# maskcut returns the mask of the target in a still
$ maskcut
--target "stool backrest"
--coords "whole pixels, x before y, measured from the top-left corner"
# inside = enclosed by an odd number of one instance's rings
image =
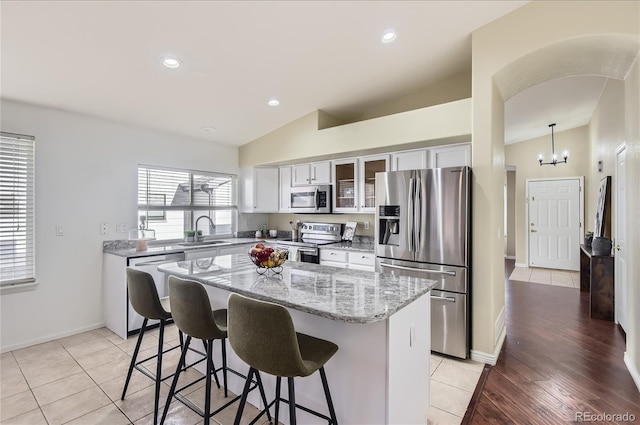
[[[156,320],[171,318],[171,313],[166,311],[161,304],[155,283],[153,277],[149,273],[131,268],[127,268],[126,270],[129,299],[134,310],[143,317]]]
[[[179,278],[175,276],[170,276],[168,280],[169,295],[173,319],[179,329],[184,333],[192,337],[205,340],[216,339],[223,339],[227,334],[216,325],[207,292],[199,282]]]
[[[232,293],[228,300],[228,334],[230,343],[235,353],[251,367],[275,376],[290,377],[306,375],[307,373],[302,360],[295,330],[289,312],[282,306],[267,302],[256,300]]]

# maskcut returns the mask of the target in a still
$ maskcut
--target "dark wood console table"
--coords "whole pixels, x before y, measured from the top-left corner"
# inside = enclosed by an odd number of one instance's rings
[[[580,291],[590,292],[590,317],[603,320],[614,321],[614,257],[610,255],[606,256],[596,256],[592,254],[591,247],[580,245]]]

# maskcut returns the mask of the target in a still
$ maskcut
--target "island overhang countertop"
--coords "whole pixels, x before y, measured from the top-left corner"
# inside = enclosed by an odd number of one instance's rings
[[[207,258],[173,262],[160,265],[158,269],[166,274],[194,280],[206,285],[241,294],[261,300],[273,302],[296,310],[338,321],[350,323],[371,323],[385,320],[401,309],[428,292],[435,284],[435,280],[359,270],[352,270],[314,264],[289,261],[284,264],[281,273],[277,274],[269,270],[261,269],[267,273],[259,274],[256,267],[250,260],[247,254],[231,254]]]

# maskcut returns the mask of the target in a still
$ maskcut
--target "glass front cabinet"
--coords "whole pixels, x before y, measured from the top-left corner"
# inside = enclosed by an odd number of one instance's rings
[[[375,213],[375,173],[389,171],[389,155],[374,155],[358,158],[353,158],[333,161],[335,181],[333,212],[341,212],[345,213],[350,212],[371,213]]]

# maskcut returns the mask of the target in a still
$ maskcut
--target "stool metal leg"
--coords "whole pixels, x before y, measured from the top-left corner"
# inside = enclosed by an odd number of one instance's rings
[[[154,415],[153,424],[156,425],[158,417],[158,408],[160,395],[161,379],[163,348],[164,334],[165,320],[160,320],[159,329],[159,335],[157,360],[156,377],[155,388],[154,411]]]
[[[332,425],[338,425],[334,408],[325,372],[323,365],[319,370],[321,377],[322,382],[327,403],[330,414]]]
[[[250,367],[240,401],[237,412],[234,422],[234,425],[239,425],[241,420],[243,411],[246,401],[254,371],[257,371],[252,367]]]
[[[142,325],[134,351],[123,390],[121,397],[121,400],[124,400],[133,369],[134,369],[137,357],[143,337],[144,333],[148,320],[147,318],[144,318]]]
[[[163,412],[160,423],[162,425],[164,422],[169,409],[170,403],[174,395],[178,380],[182,369],[185,363],[185,360],[189,345],[191,341],[191,336],[187,336],[184,347],[175,372],[170,389],[165,406]]]
[[[281,377],[279,376],[277,377],[276,378],[276,384],[275,405],[275,418],[274,422],[276,425],[278,424],[279,412],[280,397],[281,387]]]
[[[212,360],[213,348],[213,339],[207,341],[207,365],[206,369],[205,390],[204,420],[204,425],[209,425],[210,421],[210,408],[211,386],[211,376],[213,364]]]
[[[288,381],[289,403],[289,425],[296,425],[296,419],[295,402],[295,398],[294,377],[287,377]]]
[[[222,371],[223,371],[224,396],[225,398],[228,397],[227,382],[227,371],[226,350],[226,342],[225,338],[221,338],[221,348],[223,367]]]
[[[255,373],[257,383],[262,400],[263,404],[265,407],[267,417],[270,423],[271,421],[271,415],[269,410],[263,385],[261,379],[260,373],[257,369]]]

